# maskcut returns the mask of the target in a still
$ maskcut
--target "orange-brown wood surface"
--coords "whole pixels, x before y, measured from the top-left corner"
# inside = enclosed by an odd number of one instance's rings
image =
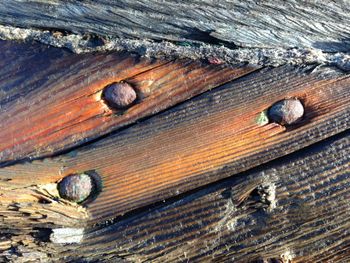
[[[229,67],[209,65],[201,62],[187,61],[166,61],[146,59],[140,59],[137,55],[124,53],[111,53],[76,55],[64,50],[49,48],[36,44],[23,44],[1,41],[0,48],[2,50],[0,64],[0,100],[1,109],[0,114],[0,162],[8,162],[16,160],[43,156],[57,153],[101,136],[144,117],[149,116],[200,93],[253,71],[254,67]],[[102,91],[107,85],[120,81],[126,81],[132,83],[137,90],[139,99],[135,105],[124,111],[110,109],[101,97]]]
[[[130,261],[175,262],[261,262],[281,262],[285,263],[306,262],[350,262],[350,239],[348,234],[350,211],[348,201],[350,197],[349,187],[350,183],[350,133],[348,131],[337,136],[272,162],[267,165],[248,171],[180,197],[158,205],[147,210],[122,218],[107,225],[89,229],[82,244],[69,248],[61,254],[78,256],[82,253],[98,259],[102,254],[108,260],[112,261],[123,255]]]
[[[60,49],[53,49],[33,43],[0,42],[1,49],[0,92],[0,149],[0,261],[17,261],[24,260],[37,262],[102,260],[106,262],[130,261],[175,262],[237,261],[245,262],[262,258],[287,262],[340,261],[348,259],[349,237],[347,233],[349,212],[348,200],[349,164],[350,84],[349,75],[331,68],[299,67],[258,68],[245,66],[210,65],[199,61],[180,61],[141,59],[136,55],[124,53],[111,53],[76,55]],[[81,204],[67,201],[59,195],[57,185],[63,177],[77,173],[86,173],[94,176],[100,188],[94,192],[94,196]],[[137,90],[138,100],[131,108],[124,110],[111,110],[101,98],[102,89],[110,83],[121,80],[130,83]],[[286,98],[298,98],[304,106],[305,114],[299,122],[288,126],[262,120],[271,105]],[[59,234],[61,228],[71,236],[66,237]],[[76,237],[79,241],[66,241],[71,237]]]
[[[91,220],[96,223],[123,214],[127,212],[177,195],[245,170],[287,154],[347,129],[349,125],[349,75],[333,75],[318,73],[306,73],[290,67],[263,70],[239,79],[176,107],[92,144],[56,158],[9,166],[0,170],[0,176],[11,180],[12,184],[23,184],[23,178],[27,178],[26,184],[54,183],[69,174],[90,171],[98,173],[102,180],[103,188],[97,199],[86,205]],[[287,127],[274,123],[259,126],[257,119],[261,112],[267,109],[274,103],[283,98],[299,97],[305,107],[305,115],[300,123]]]

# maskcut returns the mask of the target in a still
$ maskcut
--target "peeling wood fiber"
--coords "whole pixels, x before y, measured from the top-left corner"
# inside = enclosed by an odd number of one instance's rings
[[[349,59],[348,55],[350,30],[348,26],[350,18],[348,1],[282,1],[219,1],[208,0],[202,1],[137,1],[127,0],[115,2],[106,0],[94,1],[33,1],[3,0],[0,5],[0,39],[33,39],[56,46],[67,47],[76,52],[115,50],[128,50],[151,56],[172,56],[194,58],[204,58],[217,57],[229,63],[248,62],[253,64],[278,65],[287,63],[298,64],[312,63],[323,64],[334,64],[349,70]],[[53,36],[52,31],[64,32],[59,36]],[[185,47],[177,45],[185,43],[190,46]],[[94,36],[88,39],[87,35]]]
[[[132,38],[177,41],[193,41],[202,42],[225,41],[241,47],[287,47],[318,48],[325,51],[348,51],[350,30],[347,26],[350,22],[348,1],[303,1],[297,0],[279,1],[215,1],[211,0],[199,1],[162,1],[158,0],[142,1],[125,0],[121,1],[100,0],[96,1],[33,1],[3,0],[0,6],[0,23],[21,27],[46,28],[55,28],[77,33],[90,33],[107,36],[116,36],[124,38]]]

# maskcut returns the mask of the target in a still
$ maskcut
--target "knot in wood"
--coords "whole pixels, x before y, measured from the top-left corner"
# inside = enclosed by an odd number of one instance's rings
[[[304,114],[304,107],[300,101],[301,100],[295,99],[286,99],[281,101],[280,101],[271,106],[271,107],[268,112],[269,118],[269,119],[282,125],[289,125],[293,124],[297,122],[301,119]]]
[[[130,84],[126,83],[115,83],[106,87],[103,94],[103,97],[109,106],[121,109],[128,107],[136,100],[137,96],[137,95],[134,89]]]
[[[90,176],[86,174],[73,174],[75,175],[70,175],[66,177],[60,182],[59,181],[58,187],[59,193],[61,197],[70,201],[78,203],[82,202],[88,198],[92,192],[93,190],[94,184]]]

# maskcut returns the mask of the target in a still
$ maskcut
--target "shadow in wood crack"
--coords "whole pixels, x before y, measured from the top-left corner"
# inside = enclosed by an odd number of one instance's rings
[[[343,38],[336,42],[337,41],[321,41],[315,42],[312,46],[317,49],[320,49],[327,52],[349,52],[350,50],[350,38]]]

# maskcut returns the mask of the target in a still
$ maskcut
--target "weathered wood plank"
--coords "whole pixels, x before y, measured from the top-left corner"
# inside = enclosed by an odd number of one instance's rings
[[[350,236],[348,231],[350,214],[349,198],[350,174],[350,134],[347,132],[335,138],[323,142],[308,149],[275,161],[262,169],[255,169],[224,181],[163,205],[118,221],[106,227],[92,229],[87,233],[84,243],[78,247],[80,252],[97,258],[100,253],[106,253],[111,256],[116,255],[125,255],[130,261],[175,262],[212,262],[248,262],[262,258],[267,259],[275,258],[285,262],[348,262],[350,258]]]
[[[19,195],[22,188],[33,189],[35,185],[50,183],[54,184],[66,175],[93,170],[101,177],[103,188],[97,199],[86,205],[91,221],[95,223],[106,220],[127,212],[180,194],[285,155],[345,130],[349,128],[349,108],[350,100],[348,84],[350,80],[348,75],[307,74],[291,67],[282,67],[275,69],[268,69],[254,73],[211,91],[167,111],[92,144],[56,158],[18,164],[0,169],[0,177],[4,180],[11,180],[11,185]],[[302,121],[294,126],[286,127],[273,123],[261,126],[257,124],[257,119],[261,112],[270,107],[275,101],[296,96],[302,100],[306,112]]]
[[[232,67],[206,64],[199,61],[178,60],[177,61],[142,59],[134,54],[126,53],[109,53],[77,55],[64,50],[49,48],[36,44],[23,44],[1,41],[0,46],[1,52],[0,73],[0,162],[11,161],[27,158],[35,158],[63,151],[91,140],[145,117],[156,113],[205,91],[253,71],[254,67]],[[110,109],[102,98],[102,91],[107,85],[124,80],[133,84],[138,94],[138,102],[127,110],[118,110]]]
[[[350,240],[348,231],[350,214],[349,198],[350,176],[350,135],[348,131],[333,138],[272,162],[266,165],[235,176],[205,188],[137,213],[118,218],[114,221],[100,224],[86,229],[84,240],[80,244],[60,245],[47,241],[33,246],[30,250],[34,255],[47,253],[53,260],[102,260],[107,263],[122,258],[130,262],[142,262],[146,261],[159,262],[250,262],[262,259],[272,259],[284,262],[348,262],[350,258]],[[16,258],[18,255],[2,254],[2,258]],[[27,245],[21,245],[18,251],[28,251]],[[9,235],[4,241],[16,240],[14,236]]]
[[[36,1],[4,0],[0,2],[0,24],[31,28],[57,29],[78,33],[91,33],[111,37],[148,39],[178,41],[186,41],[201,42],[213,44],[223,44],[233,47],[297,47],[318,48],[324,51],[348,51],[350,31],[346,25],[350,23],[348,1],[282,1],[264,2],[233,0],[216,2],[212,0],[198,1],[162,1],[158,0],[144,1],[123,0],[118,2],[109,0],[89,1],[70,1],[66,3],[56,0]]]
[[[39,65],[32,68],[33,52],[22,45],[0,55],[4,75],[0,79],[0,156],[0,167],[8,165],[7,161],[47,156],[91,140],[138,120],[142,122],[63,155],[27,163],[21,162],[0,169],[0,261],[86,261],[102,259],[106,262],[143,261],[161,262],[256,261],[267,259],[272,262],[307,262],[350,261],[348,188],[350,184],[349,76],[331,71],[326,74],[310,74],[292,68],[264,69],[194,99],[147,120],[142,119],[232,79],[230,72],[234,70],[234,79],[255,70],[251,68],[210,67],[202,62],[146,59],[123,53],[85,55],[80,61],[64,51],[42,48],[35,50]],[[344,2],[305,3],[300,1],[261,2],[226,1],[218,4],[211,1],[165,2],[156,0],[135,3],[128,0],[117,3],[108,0],[59,2],[54,0],[12,1],[5,0],[0,5],[0,23],[29,27],[22,29],[0,26],[0,38],[35,39],[56,46],[67,46],[76,52],[130,49],[140,54],[174,55],[174,50],[183,57],[204,58],[213,61],[235,63],[242,61],[261,65],[280,65],[285,63],[334,65],[348,72],[349,58],[348,51],[347,7]],[[56,184],[66,175],[81,172],[100,175],[102,191],[96,197],[79,205],[60,199]],[[301,122],[289,127],[271,123],[263,125],[256,119],[277,100],[298,97],[305,107],[306,113]],[[102,86],[121,80],[135,85],[139,99],[128,111],[110,110],[101,98]],[[335,134],[339,135],[308,149],[303,148]],[[123,77],[113,75],[115,60]],[[14,58],[14,50],[23,52],[26,56]],[[107,77],[100,80],[99,65]],[[232,175],[237,175],[214,184],[208,184]],[[288,154],[266,166],[262,164]],[[183,44],[188,45],[183,54],[179,48]],[[89,65],[98,56],[100,64]],[[290,153],[302,149],[297,156]],[[255,170],[239,173],[256,166]]]

